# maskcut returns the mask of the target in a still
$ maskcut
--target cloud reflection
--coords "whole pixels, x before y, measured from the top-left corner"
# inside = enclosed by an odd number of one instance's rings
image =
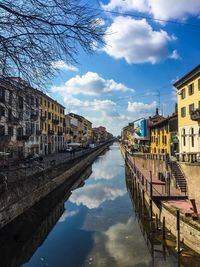
[[[127,223],[119,223],[112,226],[105,232],[106,239],[106,243],[105,245],[108,252],[115,260],[118,266],[128,267],[129,266],[150,266],[151,258],[150,254],[149,254],[145,243],[141,235],[142,235],[138,225],[134,220],[132,216]]]
[[[110,187],[112,186],[107,186],[99,184],[93,184],[95,185],[90,185],[86,186],[83,188],[78,189],[74,191],[70,198],[71,202],[77,204],[75,205],[80,205],[82,204],[86,206],[90,209],[97,208],[104,202],[108,200],[114,200],[118,197],[122,196],[126,193],[125,189],[121,189]]]

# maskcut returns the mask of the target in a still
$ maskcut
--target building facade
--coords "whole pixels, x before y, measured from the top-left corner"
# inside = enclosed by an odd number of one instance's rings
[[[200,64],[198,66],[178,80],[174,85],[177,89],[178,97],[178,129],[179,135],[178,133],[180,152],[180,156],[181,160],[186,160],[190,161],[194,157],[200,157],[200,125],[199,127],[200,119]]]
[[[60,104],[42,92],[38,90],[36,90],[40,100],[40,127],[41,131],[40,142],[40,154],[44,155],[53,153],[58,152],[64,148],[65,123],[65,107]]]
[[[0,136],[1,134],[0,143],[0,150],[11,154],[11,157],[17,157],[19,158],[27,155],[31,153],[39,153],[39,138],[40,134],[39,113],[39,99],[35,91],[29,84],[22,80],[18,78],[9,78],[8,80],[0,79]]]

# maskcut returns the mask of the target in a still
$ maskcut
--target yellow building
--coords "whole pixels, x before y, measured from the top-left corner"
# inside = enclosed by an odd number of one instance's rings
[[[170,140],[169,127],[168,118],[160,121],[151,125],[151,136],[150,138],[151,142],[150,149],[152,154],[169,154],[170,150]]]
[[[198,66],[178,80],[174,85],[177,89],[178,95],[178,125],[179,135],[180,153],[181,159],[186,160],[196,160],[200,155],[200,129],[199,125],[200,121],[200,64]]]
[[[37,92],[40,98],[40,128],[41,132],[40,143],[40,153],[43,154],[48,154],[52,153],[57,152],[63,149],[64,145],[65,123],[65,115],[64,113],[65,107],[60,104],[45,94],[37,90]]]

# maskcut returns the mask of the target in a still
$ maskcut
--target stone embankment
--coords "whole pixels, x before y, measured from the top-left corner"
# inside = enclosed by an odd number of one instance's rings
[[[43,198],[63,184],[64,185],[72,183],[77,179],[77,175],[81,174],[89,165],[113,143],[113,141],[111,141],[101,145],[74,159],[67,160],[67,161],[52,167],[47,170],[42,171],[35,174],[31,177],[24,178],[20,180],[8,185],[8,187],[1,189],[0,204],[0,228],[4,227],[7,224],[17,217],[22,214],[28,209],[38,202]]]
[[[165,172],[165,165],[160,160],[144,159],[141,157],[136,155],[127,157],[124,147],[120,145],[120,149],[122,154],[126,161],[126,164],[128,168],[127,172],[128,172],[130,178],[131,178],[134,189],[144,202],[147,207],[152,211],[153,215],[159,219],[161,225],[163,224],[163,220],[165,220],[165,224],[167,229],[176,237],[178,233],[177,230],[177,210],[180,210],[180,241],[184,244],[192,249],[198,253],[200,253],[200,220],[193,220],[192,216],[185,215],[187,213],[192,212],[192,208],[187,208],[192,206],[188,199],[182,199],[179,197],[175,200],[170,199],[170,196],[166,198],[166,196],[159,196],[159,198],[152,198],[149,194],[149,192],[145,191],[140,179],[135,171],[133,167],[130,163],[130,159],[132,159],[136,166],[140,166],[140,170],[149,170],[154,174],[157,172]],[[187,212],[184,211],[187,209]]]

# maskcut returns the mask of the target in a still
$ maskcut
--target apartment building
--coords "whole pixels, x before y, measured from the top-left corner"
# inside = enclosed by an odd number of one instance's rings
[[[28,83],[24,81],[19,78],[11,78],[5,79],[0,78],[0,145],[0,150],[5,152],[9,152],[13,157],[22,157],[30,153],[39,153],[39,137],[40,133],[39,128],[39,100],[35,92]]]
[[[41,131],[40,142],[40,153],[45,155],[53,153],[58,152],[63,149],[64,145],[65,125],[65,107],[61,105],[61,104],[54,100],[44,93],[38,90],[36,90],[39,97],[40,103],[40,127]]]
[[[180,151],[180,160],[186,160],[191,161],[200,156],[200,96],[200,65],[196,67],[177,81],[173,84],[177,88],[178,98],[178,132]]]

